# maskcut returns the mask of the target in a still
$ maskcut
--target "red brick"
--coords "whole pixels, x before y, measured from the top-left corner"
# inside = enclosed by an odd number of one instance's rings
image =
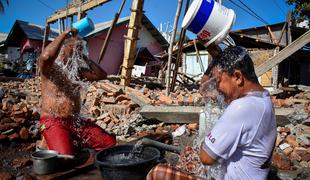
[[[20,138],[24,140],[27,140],[29,136],[29,133],[28,128],[27,130],[24,126],[23,129],[22,127],[19,133]]]
[[[293,153],[293,148],[291,147],[289,147],[285,149],[284,148],[283,152],[287,157],[292,151]]]
[[[8,137],[8,136],[4,134],[0,134],[0,142],[3,141],[5,141]]]
[[[10,173],[6,172],[0,172],[0,179],[3,180],[9,180],[13,179],[13,177]]]
[[[195,105],[194,104],[194,99],[192,95],[191,94],[188,98],[188,104],[191,106]]]
[[[290,133],[290,128],[286,127],[280,127],[276,130],[278,130],[278,132],[282,133],[283,132]]]
[[[139,138],[149,135],[150,134],[146,131],[141,131],[136,133]]]
[[[276,143],[276,147],[278,147],[282,142],[285,138],[278,133],[277,136]]]
[[[302,156],[306,154],[307,153],[307,149],[302,147],[296,147],[295,149],[294,147],[294,152],[295,152],[300,156]]]
[[[282,154],[278,153],[274,153],[272,159],[272,164],[279,168],[279,169],[284,170],[290,170],[291,165],[290,161],[287,157]]]
[[[183,105],[184,104],[183,100],[183,96],[182,95],[178,95],[177,98],[178,105]]]
[[[30,159],[26,158],[17,158],[12,161],[12,166],[15,168],[22,168],[24,167],[32,164],[32,161]]]
[[[299,146],[298,142],[296,141],[296,137],[292,135],[290,135],[286,137],[286,140],[288,144],[289,144],[294,148]]]
[[[294,160],[301,161],[301,158],[296,152],[292,151],[294,152],[290,153],[289,158],[292,162]]]
[[[19,138],[19,135],[16,133],[9,135],[9,140],[12,141],[13,141]]]
[[[159,96],[159,101],[164,103],[165,104],[172,104],[172,99],[169,97],[162,94]]]
[[[306,162],[310,161],[310,154],[308,153],[305,154],[301,156],[302,161],[306,161]]]
[[[160,126],[156,128],[155,133],[156,134],[163,134],[163,132],[164,128]]]
[[[117,102],[121,102],[125,100],[129,101],[131,99],[127,97],[129,96],[123,94],[118,96],[117,96],[115,100]]]
[[[196,123],[190,123],[192,124],[188,124],[187,127],[189,130],[194,130],[198,129],[198,124]]]

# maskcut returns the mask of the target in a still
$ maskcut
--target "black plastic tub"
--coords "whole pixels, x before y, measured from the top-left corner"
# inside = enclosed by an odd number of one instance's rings
[[[97,153],[95,158],[96,164],[100,170],[102,176],[104,180],[143,180],[146,178],[147,174],[155,165],[159,163],[160,155],[159,150],[153,147],[144,147],[142,152],[138,157],[134,156],[133,158],[128,158],[128,154],[133,150],[134,145],[119,145],[117,146],[103,150]]]

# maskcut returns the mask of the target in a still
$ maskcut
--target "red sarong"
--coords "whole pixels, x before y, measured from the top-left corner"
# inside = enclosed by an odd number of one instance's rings
[[[114,146],[116,142],[115,136],[109,134],[102,129],[98,126],[92,123],[88,120],[83,120],[80,126],[74,125],[74,120],[70,120],[54,117],[46,116],[40,118],[41,130],[46,141],[49,149],[54,150],[62,154],[74,154],[73,137],[81,141],[83,145],[87,148],[92,148],[96,150],[100,150],[108,148]]]

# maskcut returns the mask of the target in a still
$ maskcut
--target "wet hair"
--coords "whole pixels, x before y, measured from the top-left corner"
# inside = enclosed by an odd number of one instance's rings
[[[254,83],[259,83],[258,80],[257,76],[256,76],[253,62],[245,48],[240,46],[232,46],[227,48],[221,53],[221,54],[220,58],[216,61],[216,65],[217,63],[219,67],[220,68],[226,71],[227,71],[230,76],[234,73],[235,70],[240,70],[245,78],[250,81]]]
[[[216,66],[217,62],[217,60],[213,58],[212,59],[207,68],[205,72],[204,71],[204,75],[209,75],[212,69]]]

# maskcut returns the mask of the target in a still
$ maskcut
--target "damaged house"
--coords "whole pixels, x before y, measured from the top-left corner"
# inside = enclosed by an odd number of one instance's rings
[[[40,53],[42,48],[44,33],[44,27],[42,26],[27,22],[26,21],[16,20],[8,35],[4,45],[8,60],[13,63],[26,63],[26,70],[35,70],[36,59]],[[58,36],[58,32],[54,29],[50,29],[50,35],[49,33],[48,43],[55,39],[54,38]]]
[[[280,23],[274,24],[266,26],[257,27],[246,29],[238,30],[230,32],[230,36],[233,38],[237,45],[244,46],[249,50],[253,60],[256,67],[258,67],[266,62],[280,51],[290,44],[309,30],[309,29],[302,27],[293,26],[286,22],[282,22]],[[266,69],[264,73],[259,77],[260,83],[264,86],[270,86],[277,87],[279,84],[284,85],[303,85],[310,86],[310,81],[308,77],[310,76],[310,55],[309,44],[308,44],[289,56],[277,65],[270,70]]]
[[[139,76],[141,73],[145,75],[152,76],[157,76],[159,70],[162,63],[153,56],[167,49],[168,43],[162,35],[144,14],[142,17],[142,26],[139,33],[139,41],[137,41],[137,52],[133,74]],[[121,64],[122,64],[124,53],[124,43],[128,28],[128,25],[130,17],[128,16],[118,20],[110,38],[106,52],[110,52],[104,54],[103,58],[100,63],[100,65],[108,74],[113,75],[119,74]],[[99,23],[95,25],[95,30],[89,34],[84,38],[87,42],[89,51],[89,58],[95,61],[97,61],[99,57],[100,51],[103,44],[108,31],[113,21],[108,22]]]

